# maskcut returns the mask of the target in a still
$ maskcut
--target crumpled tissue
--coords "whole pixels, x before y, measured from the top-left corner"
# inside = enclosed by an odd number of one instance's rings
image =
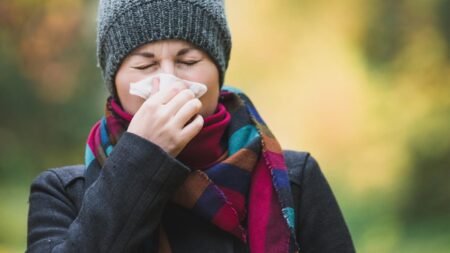
[[[180,81],[188,85],[188,88],[194,92],[196,98],[199,98],[206,93],[208,87],[204,84],[190,81],[181,79],[173,75],[164,73],[160,73],[155,75],[150,76],[138,82],[130,83],[129,93],[146,99],[150,97],[152,89],[153,84],[152,83],[153,79],[159,77],[160,81],[159,89],[160,91],[169,89],[173,86],[176,81]]]

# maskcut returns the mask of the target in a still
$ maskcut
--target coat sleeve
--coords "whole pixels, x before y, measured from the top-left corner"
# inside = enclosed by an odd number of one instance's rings
[[[335,197],[316,160],[308,154],[306,157],[300,179],[300,200],[297,200],[298,206],[298,224],[300,252],[305,253],[317,253],[338,252],[343,253],[355,251],[351,236]]]
[[[157,146],[136,135],[125,132],[104,165],[97,180],[87,188],[84,194],[82,203],[79,212],[69,197],[57,174],[52,170],[44,172],[34,180],[31,186],[29,202],[28,231],[28,242],[27,252],[134,252],[154,232],[158,225],[165,205],[175,191],[185,179],[189,172],[188,168],[170,156]]]

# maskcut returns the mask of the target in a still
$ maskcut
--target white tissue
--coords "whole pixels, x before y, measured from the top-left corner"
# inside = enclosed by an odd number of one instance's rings
[[[188,85],[188,88],[194,93],[196,98],[198,98],[205,94],[207,90],[207,86],[204,84],[190,81],[181,79],[171,74],[160,73],[155,75],[148,77],[138,82],[134,83],[130,83],[129,93],[146,99],[151,96],[152,84],[153,79],[159,77],[160,81],[159,90],[161,91],[170,89],[174,85],[175,81],[180,81]]]

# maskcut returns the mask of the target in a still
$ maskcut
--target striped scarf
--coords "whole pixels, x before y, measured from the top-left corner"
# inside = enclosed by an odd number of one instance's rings
[[[282,153],[282,149],[247,96],[237,89],[229,87],[223,87],[220,96],[220,102],[224,104],[231,116],[231,121],[223,138],[227,138],[228,148],[228,155],[225,159],[209,168],[202,170],[193,170],[173,197],[172,201],[188,209],[207,220],[221,229],[230,233],[249,245],[250,252],[254,253],[273,252],[298,252],[298,246],[296,242],[293,202],[286,165]],[[123,111],[119,105],[109,98],[107,104],[104,117],[94,125],[89,135],[86,147],[85,163],[87,168],[95,159],[101,166],[111,152],[121,135],[127,128],[132,116]],[[167,243],[167,240],[161,240],[160,243]],[[166,245],[160,245],[164,248],[171,248]]]

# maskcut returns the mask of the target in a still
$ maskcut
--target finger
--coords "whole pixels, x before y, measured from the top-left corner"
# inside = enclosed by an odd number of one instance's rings
[[[152,86],[151,93],[149,93],[153,95],[156,94],[159,90],[160,82],[160,78],[158,77],[156,77],[152,79]]]
[[[160,90],[155,94],[148,99],[149,100],[156,104],[160,105],[165,104],[178,94],[180,92],[180,88],[178,87],[172,87],[172,88],[165,90]]]
[[[204,124],[204,120],[202,116],[199,114],[197,114],[194,119],[181,130],[181,134],[180,135],[182,139],[186,141],[186,143],[193,139],[201,130]]]
[[[165,104],[169,102],[172,98],[182,90],[187,89],[187,85],[181,82],[176,82],[170,86],[172,87],[168,89],[165,89],[159,85],[159,92],[156,93],[153,97],[153,99],[156,103],[161,104]]]
[[[190,100],[181,107],[175,114],[173,118],[173,121],[176,126],[180,129],[184,127],[189,120],[197,114],[198,114],[200,110],[202,105],[199,99],[193,99],[191,100]]]
[[[170,83],[162,84],[160,84],[160,90],[165,90],[169,89],[173,87],[179,88],[180,90],[187,89],[189,86],[187,84],[180,80],[177,80]]]
[[[172,114],[176,114],[180,109],[182,107],[188,102],[191,100],[195,99],[195,95],[194,94],[191,90],[187,89],[185,89],[181,91],[169,101],[166,105],[167,111]]]

